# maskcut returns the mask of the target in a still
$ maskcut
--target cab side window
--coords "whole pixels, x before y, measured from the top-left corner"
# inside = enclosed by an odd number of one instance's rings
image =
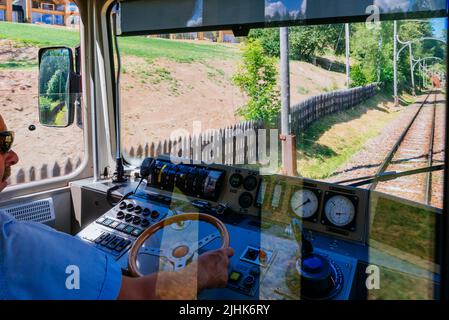
[[[38,79],[39,75],[38,58],[39,48],[51,46],[64,46],[74,49],[79,43],[80,36],[79,29],[79,14],[75,5],[68,1],[60,1],[56,4],[52,1],[45,1],[46,7],[39,1],[33,1],[28,13],[23,7],[23,19],[14,23],[13,15],[1,6],[0,0],[0,113],[7,125],[8,129],[15,132],[15,140],[12,149],[19,155],[19,162],[11,168],[10,185],[14,185],[63,176],[75,171],[81,164],[84,156],[84,140],[82,126],[74,124],[64,128],[53,128],[40,125],[38,107],[39,98],[38,91]],[[77,108],[80,113],[85,106],[81,100],[81,107]]]

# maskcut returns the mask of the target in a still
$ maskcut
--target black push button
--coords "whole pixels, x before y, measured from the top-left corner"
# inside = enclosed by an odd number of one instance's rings
[[[134,205],[131,203],[127,205],[127,210],[129,211],[133,211],[134,209]]]
[[[157,219],[159,216],[160,215],[158,211],[154,210],[153,210],[151,214],[151,218],[153,219]]]
[[[138,225],[140,224],[141,220],[141,218],[137,216],[134,216],[133,220],[133,224]]]
[[[106,237],[110,234],[106,232],[105,232],[101,234],[98,238],[93,241],[98,244],[98,243],[102,242],[105,238]]]
[[[135,211],[136,214],[140,214],[142,211],[142,207],[140,206],[136,206],[134,211]]]
[[[143,210],[143,215],[146,216],[150,215],[151,211],[150,209],[146,208]]]
[[[128,240],[124,240],[124,238],[114,249],[115,251],[120,252],[125,248],[132,242]]]
[[[120,209],[123,210],[127,208],[127,203],[124,201],[120,203],[119,206]]]
[[[260,275],[260,271],[259,267],[253,267],[252,269],[251,267],[250,274],[251,275],[255,277],[258,277]]]
[[[132,221],[134,216],[130,214],[126,214],[125,219],[126,222],[131,222]]]
[[[259,251],[254,249],[249,248],[246,253],[244,257],[249,260],[254,261],[257,259]]]
[[[141,223],[141,226],[145,228],[149,226],[150,224],[149,220],[145,219],[143,219]]]
[[[248,288],[248,289],[253,287],[255,284],[255,278],[252,276],[247,276],[243,281],[243,283],[244,287]]]
[[[113,234],[108,234],[108,236],[107,236],[102,240],[104,241],[101,241],[100,245],[105,246],[117,236],[111,235]]]
[[[123,239],[119,237],[115,237],[113,240],[108,243],[107,248],[112,249],[114,249],[122,240]]]
[[[120,220],[124,218],[125,215],[124,212],[120,211],[118,212],[116,217],[118,218],[116,219],[120,219]]]

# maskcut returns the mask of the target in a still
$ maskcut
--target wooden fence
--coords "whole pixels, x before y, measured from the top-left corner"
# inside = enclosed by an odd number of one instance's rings
[[[125,156],[139,160],[148,157],[156,157],[160,155],[170,155],[200,161],[219,163],[230,165],[252,163],[259,160],[260,153],[266,156],[269,143],[274,138],[273,133],[266,129],[263,123],[258,121],[246,121],[229,127],[206,131],[198,135],[179,137],[173,140],[167,139],[157,142],[148,143],[123,149]],[[366,86],[332,92],[312,97],[292,107],[291,118],[291,125],[293,133],[298,134],[312,123],[324,116],[350,108],[357,105],[376,94],[378,87],[377,83]],[[10,178],[12,185],[66,175],[72,172],[81,165],[81,158],[74,161],[68,158],[63,165],[56,162],[52,165],[44,164],[39,168],[33,167],[28,169],[20,168],[14,176]]]
[[[10,177],[10,184],[19,184],[27,182],[31,182],[56,177],[67,175],[76,170],[80,166],[82,162],[80,158],[76,158],[76,162],[69,158],[61,166],[57,161],[52,165],[44,164],[39,168],[33,166],[27,169],[23,168],[19,168],[15,174],[15,175]]]
[[[291,124],[292,132],[297,135],[315,121],[327,115],[348,109],[355,106],[368,99],[374,96],[377,92],[378,85],[376,83],[366,86],[336,91],[312,97],[293,106],[291,112]]]
[[[267,144],[264,149],[259,150],[259,140],[263,137],[267,138],[267,130],[260,132],[260,129],[265,129],[264,123],[255,121],[247,121],[229,127],[215,130],[210,130],[195,136],[179,137],[173,140],[167,139],[162,141],[149,143],[144,145],[132,146],[124,151],[127,157],[141,159],[148,157],[156,157],[160,155],[173,155],[193,160],[229,164],[235,164],[252,163],[253,159],[258,159],[258,151],[266,152]],[[324,116],[351,108],[372,97],[377,93],[378,84],[374,83],[367,86],[341,90],[336,91],[312,97],[292,107],[291,118],[291,126],[293,133],[298,134],[312,123]],[[280,129],[280,116],[277,124]],[[265,140],[268,144],[270,140]]]
[[[208,130],[199,134],[191,136],[178,137],[172,140],[168,139],[162,141],[149,143],[135,147],[125,148],[124,151],[125,155],[132,158],[142,159],[146,157],[156,157],[160,155],[167,155],[200,161],[228,164],[231,165],[236,164],[251,163],[258,159],[257,149],[258,141],[266,137],[267,130],[259,130],[264,128],[264,123],[257,121],[246,121],[225,128]],[[265,137],[261,136],[265,133]]]

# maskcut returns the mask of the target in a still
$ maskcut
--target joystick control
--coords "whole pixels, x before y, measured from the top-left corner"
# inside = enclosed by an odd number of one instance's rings
[[[294,278],[299,281],[290,281],[290,283],[300,284],[300,286],[291,287],[292,284],[289,285],[291,290],[295,291],[299,290],[299,293],[303,299],[318,300],[322,300],[331,299],[340,292],[343,284],[343,275],[338,265],[323,255],[314,252],[313,243],[306,237],[306,231],[302,228],[298,219],[294,218],[292,221],[292,228],[296,239],[301,241],[301,256],[290,267],[287,274],[290,279]]]

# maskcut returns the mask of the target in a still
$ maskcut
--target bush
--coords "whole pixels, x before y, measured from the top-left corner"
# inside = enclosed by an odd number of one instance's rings
[[[46,93],[49,98],[53,101],[63,100],[62,99],[63,95],[64,97],[66,80],[62,71],[61,70],[57,70],[52,76],[48,82],[47,87],[47,91]]]
[[[256,39],[249,39],[245,44],[242,55],[243,59],[238,68],[237,72],[232,79],[233,83],[239,87],[248,97],[247,103],[237,109],[237,115],[243,116],[247,120],[261,120],[268,124],[273,124],[277,118],[280,111],[280,93],[277,84],[277,80],[278,72],[276,67],[277,59],[269,56],[264,50],[261,41]]]
[[[363,86],[369,83],[368,82],[366,78],[365,73],[363,70],[363,66],[360,64],[358,64],[351,67],[350,75],[351,81],[351,87],[354,87]]]

